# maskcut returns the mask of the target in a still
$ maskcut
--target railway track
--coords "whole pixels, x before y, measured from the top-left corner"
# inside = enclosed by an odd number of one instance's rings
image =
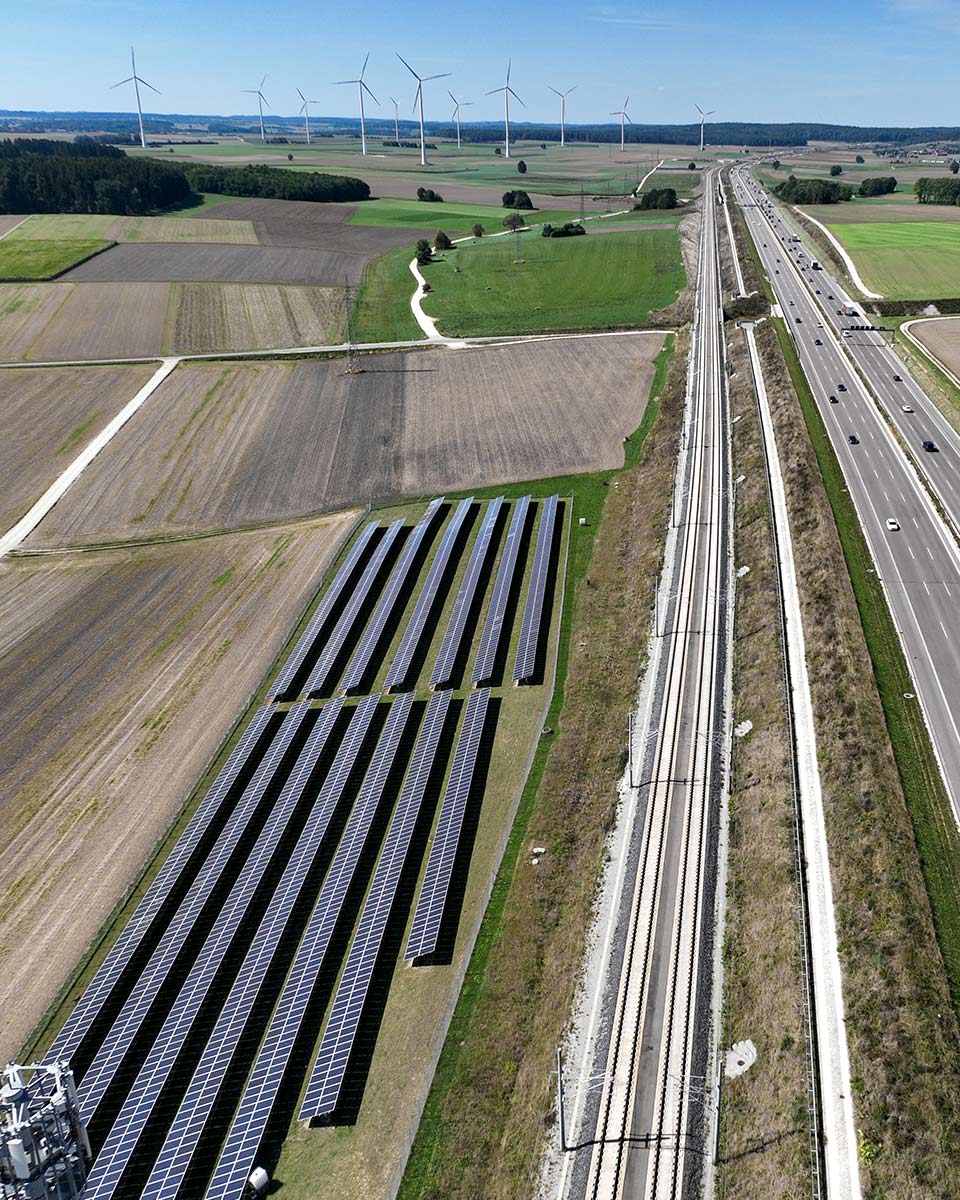
[[[662,658],[661,683],[647,735],[650,746],[639,787],[647,792],[642,840],[586,1195],[587,1200],[613,1200],[620,1197],[656,1200],[690,1194],[701,1175],[708,1016],[700,1000],[713,975],[701,960],[709,963],[712,847],[726,758],[722,751],[725,726],[724,681],[728,620],[730,484],[720,285],[716,230],[716,172],[705,181],[696,304],[684,438],[673,506],[678,535],[667,609],[661,634],[670,643]]]

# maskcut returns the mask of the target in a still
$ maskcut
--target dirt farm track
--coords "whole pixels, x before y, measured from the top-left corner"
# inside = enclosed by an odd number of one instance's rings
[[[368,359],[362,375],[347,375],[340,360],[287,363],[182,364],[97,459],[29,539],[28,546],[56,546],[142,538],[152,535],[235,528],[363,503],[618,466],[623,462],[623,437],[639,426],[663,334],[554,340],[510,345],[378,355]]]

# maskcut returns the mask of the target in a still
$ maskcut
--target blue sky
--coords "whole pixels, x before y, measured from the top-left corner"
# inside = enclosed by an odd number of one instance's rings
[[[274,111],[289,115],[297,110],[296,85],[309,94],[318,115],[353,114],[356,91],[333,86],[332,80],[356,77],[367,49],[372,53],[366,79],[382,103],[375,113],[392,114],[391,94],[400,100],[401,115],[412,116],[413,83],[393,54],[398,49],[422,75],[449,70],[452,77],[427,86],[427,119],[449,117],[448,85],[457,97],[476,101],[462,113],[465,119],[494,119],[500,114],[500,98],[483,94],[502,83],[507,56],[513,56],[512,82],[527,108],[517,108],[517,119],[557,120],[557,100],[546,88],[578,86],[568,101],[569,122],[608,120],[629,93],[632,120],[676,123],[695,119],[694,101],[730,120],[815,120],[854,124],[960,124],[960,96],[954,76],[960,37],[960,0],[853,0],[785,6],[771,2],[691,3],[676,5],[520,0],[515,21],[495,20],[473,27],[467,5],[433,1],[349,0],[348,4],[237,0],[36,0],[5,6],[3,46],[0,50],[0,108],[130,110],[133,98],[108,86],[128,74],[129,43],[137,47],[139,73],[163,92],[144,107],[160,112],[237,113],[253,111],[241,89],[255,87],[266,72],[265,94]],[[482,17],[511,11],[479,4],[474,10]]]

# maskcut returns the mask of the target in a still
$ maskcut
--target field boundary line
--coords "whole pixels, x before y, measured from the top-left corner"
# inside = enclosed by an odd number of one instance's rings
[[[960,378],[949,368],[913,333],[911,327],[916,324],[950,320],[958,320],[956,316],[943,315],[939,317],[918,317],[905,322],[900,327],[901,331],[908,339],[921,353],[927,359],[939,370],[943,373],[954,386],[960,389]]]
[[[21,544],[50,511],[87,467],[178,365],[179,359],[163,359],[161,365],[128,403],[98,435],[91,441],[46,490],[19,521],[0,537],[0,559]]]

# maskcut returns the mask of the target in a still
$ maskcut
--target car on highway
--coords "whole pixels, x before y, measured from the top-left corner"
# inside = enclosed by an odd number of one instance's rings
[[[896,518],[888,517],[885,522],[887,531],[898,531],[900,528],[900,524]]]
[[[893,377],[893,381],[898,382],[902,382],[902,378],[900,374],[894,374]]]
[[[822,346],[822,341],[820,338],[816,338],[815,341],[815,345],[818,346]]]
[[[938,448],[936,444],[933,440],[927,439],[923,441],[922,446],[923,450],[927,452],[938,452]]]
[[[834,395],[829,395],[829,402],[832,404],[838,404],[838,398]]]
[[[915,413],[915,409],[910,404],[906,404],[901,406],[902,412],[909,414]]]
[[[791,306],[795,306],[795,302],[793,300],[789,300],[789,305]]]
[[[859,444],[859,437],[855,434],[852,433],[848,435],[848,441],[850,445],[855,445]]]
[[[838,392],[846,392],[847,390],[845,383],[841,382],[837,386]]]
[[[802,318],[798,316],[798,317],[795,318],[796,323],[802,323]]]

